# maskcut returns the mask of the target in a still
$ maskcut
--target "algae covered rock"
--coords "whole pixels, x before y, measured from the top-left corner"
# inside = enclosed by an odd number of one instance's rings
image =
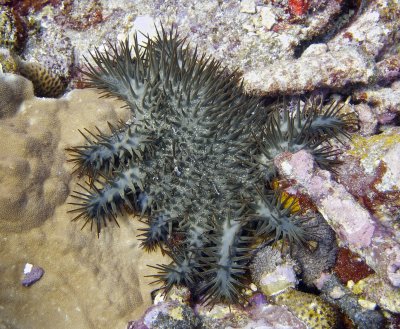
[[[395,313],[400,313],[400,289],[394,287],[390,285],[385,282],[377,275],[371,275],[366,278],[362,279],[351,287],[352,292],[359,296],[361,299],[365,299],[373,301],[379,305],[383,309]]]
[[[337,327],[338,314],[337,310],[330,304],[325,301],[321,298],[315,295],[302,292],[292,289],[290,289],[276,296],[274,300],[278,305],[284,305],[310,328],[317,329],[331,329]]]
[[[298,271],[298,264],[288,256],[282,257],[281,252],[277,249],[267,246],[257,253],[253,260],[250,268],[251,268],[252,279],[260,289],[266,296],[271,296],[281,292],[289,288],[293,288],[297,285],[298,281],[296,274],[296,267]]]

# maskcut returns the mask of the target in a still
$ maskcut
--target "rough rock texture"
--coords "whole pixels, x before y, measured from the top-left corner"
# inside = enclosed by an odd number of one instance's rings
[[[284,306],[279,306],[263,303],[246,308],[243,308],[239,306],[234,306],[229,309],[226,305],[216,304],[211,311],[209,307],[205,307],[198,305],[195,309],[202,321],[203,327],[205,329],[212,329],[217,328],[226,329],[230,328],[235,329],[248,329],[261,327],[267,329],[281,328],[282,329],[304,329],[306,328],[305,324],[294,315]]]
[[[143,317],[139,320],[130,322],[127,329],[168,329],[172,328],[181,329],[187,329],[199,327],[200,323],[200,319],[195,315],[192,309],[188,305],[174,301],[164,301],[147,309]]]
[[[260,250],[255,256],[250,266],[251,274],[253,281],[261,290],[266,296],[274,295],[283,291],[289,288],[293,288],[297,285],[298,281],[295,270],[298,265],[289,256],[283,257],[279,250],[270,246],[267,246]]]
[[[315,167],[312,157],[306,151],[300,151],[294,154],[284,153],[276,158],[275,163],[280,173],[286,178],[294,181],[313,201],[321,213],[334,230],[342,243],[347,244],[350,249],[365,258],[368,265],[378,272],[387,280],[396,287],[400,287],[400,244],[387,231],[383,225],[376,221],[366,209],[362,207],[344,187],[333,180],[330,173]]]
[[[400,54],[395,54],[397,55],[389,55],[388,57],[381,61],[377,63],[378,75],[378,79],[381,84],[388,84],[392,82],[400,77]]]
[[[291,94],[307,91],[311,91],[317,88],[328,88],[339,89],[356,83],[367,84],[374,74],[374,67],[365,55],[355,48],[349,47],[329,50],[328,46],[324,44],[310,46],[309,51],[296,61],[288,60],[276,62],[260,72],[252,71],[245,74],[244,77],[248,90],[261,90],[264,95],[274,95],[283,92]]]
[[[298,60],[294,59],[278,61],[266,67],[260,72],[250,70],[244,74],[248,90],[258,90],[266,94],[282,92],[301,92],[323,87],[327,87],[335,89],[357,84],[366,85],[376,78],[378,68],[375,60],[382,55],[386,46],[398,38],[397,32],[400,24],[399,17],[400,9],[398,1],[377,0],[369,2],[365,11],[356,17],[350,26],[342,30],[330,41],[319,46],[311,45]],[[393,75],[397,73],[388,73],[395,70],[385,70],[382,63],[380,78],[386,74]],[[312,70],[314,75],[310,74]],[[392,20],[395,16],[397,19]]]
[[[365,300],[359,299],[345,287],[341,285],[340,281],[334,275],[322,286],[322,298],[327,301],[339,307],[352,321],[358,328],[369,329],[379,329],[383,328],[384,322],[384,316],[378,311],[374,310],[376,304],[372,303],[370,304]],[[363,306],[371,305],[371,309]]]
[[[41,6],[39,10],[26,11],[29,31],[23,54],[27,59],[37,61],[57,73],[66,76],[71,75],[71,63],[82,65],[83,55],[88,55],[88,50],[96,46],[102,49],[107,47],[107,41],[121,40],[137,29],[137,20],[143,17],[159,26],[177,26],[183,35],[189,35],[190,41],[197,45],[200,51],[211,54],[233,70],[238,68],[244,74],[246,89],[270,95],[281,93],[300,93],[322,87],[338,89],[357,84],[365,85],[375,81],[392,81],[398,74],[398,51],[394,45],[398,40],[400,4],[393,0],[381,0],[349,2],[341,1],[214,1],[200,2],[193,0],[168,2],[157,0],[126,1],[122,0],[105,1],[97,0],[74,1],[70,0],[61,6],[59,1],[51,1],[52,5]],[[149,30],[153,29],[152,24],[146,24]]]
[[[325,301],[320,297],[315,295],[292,289],[288,289],[274,298],[274,302],[280,305],[286,306],[291,312],[293,314],[304,322],[308,328],[323,329],[328,329],[335,328],[338,323],[338,314],[336,309],[330,304]]]
[[[386,227],[387,233],[396,237],[397,241],[400,241],[399,222],[397,219],[398,210],[400,206],[400,169],[398,160],[400,156],[400,129],[397,127],[386,128],[379,134],[365,137],[359,136],[354,136],[352,140],[351,147],[343,156],[343,164],[339,171],[339,178],[344,187],[357,199]]]
[[[391,312],[400,313],[400,289],[394,287],[390,285],[385,283],[378,275],[371,275],[364,279],[361,280],[352,287],[352,292],[365,298],[375,302],[382,308]]]
[[[72,166],[66,163],[66,147],[84,142],[76,129],[92,128],[96,125],[106,130],[107,121],[114,122],[128,117],[127,109],[120,109],[121,102],[99,99],[96,90],[72,91],[60,100],[31,98],[22,103],[20,110],[12,117],[0,121],[1,164],[0,241],[1,276],[0,289],[0,327],[33,329],[38,328],[49,328],[49,324],[57,324],[57,328],[124,328],[129,319],[140,316],[151,303],[150,293],[154,286],[148,284],[153,280],[143,276],[149,273],[145,264],[163,263],[167,261],[157,254],[153,254],[151,258],[139,248],[138,234],[139,222],[131,218],[120,221],[121,229],[116,228],[102,234],[100,239],[88,230],[81,231],[70,223],[73,216],[67,212],[71,207],[65,203],[70,190],[75,188],[75,179],[71,179]],[[20,282],[24,266],[27,262],[40,265],[46,273],[41,279],[29,288],[23,287]]]
[[[338,253],[336,263],[333,272],[340,281],[345,285],[351,282],[355,283],[364,278],[374,273],[374,272],[363,260],[359,255],[353,253],[348,249],[341,247]]]
[[[252,329],[256,328],[271,329],[305,329],[306,325],[290,312],[286,307],[268,304],[264,296],[258,293],[248,297],[248,304],[244,305],[232,305],[229,307],[223,304],[216,304],[212,308],[197,304],[192,308],[189,307],[190,301],[190,294],[188,288],[174,287],[166,298],[162,297],[158,294],[155,298],[154,305],[150,307],[140,319],[128,323],[127,329],[191,329],[195,328],[208,329]]]
[[[354,100],[363,102],[373,107],[373,113],[377,118],[379,123],[383,124],[392,122],[395,117],[399,115],[400,109],[400,81],[395,81],[389,87],[368,88],[362,89],[358,91],[354,94]]]
[[[360,127],[359,133],[363,136],[366,136],[375,134],[378,128],[378,120],[376,114],[373,110],[369,105],[364,103],[361,103],[354,106],[354,109],[358,116],[359,123]]]
[[[63,77],[68,79],[71,76],[74,62],[74,48],[69,37],[64,34],[62,30],[52,31],[54,30],[43,29],[43,33],[36,34],[28,40],[27,48],[28,50],[24,55],[25,59],[30,62],[35,62],[45,67],[55,75]],[[48,47],[48,42],[53,37],[54,47]],[[33,49],[36,51],[28,51]]]

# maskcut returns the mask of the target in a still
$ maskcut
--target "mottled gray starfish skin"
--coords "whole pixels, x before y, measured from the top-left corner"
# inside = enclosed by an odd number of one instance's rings
[[[294,213],[292,205],[280,193],[268,191],[267,180],[273,178],[275,172],[272,161],[275,155],[283,151],[295,151],[308,148],[319,164],[328,168],[334,164],[336,152],[320,145],[328,137],[345,135],[346,120],[339,116],[336,105],[321,112],[322,107],[312,102],[301,111],[297,108],[295,121],[286,108],[282,119],[276,106],[264,107],[258,97],[245,95],[237,72],[229,73],[217,61],[191,50],[174,30],[169,33],[162,30],[155,40],[147,40],[146,47],[140,47],[135,39],[132,44],[127,41],[101,54],[97,49],[92,55],[95,64],[88,64],[85,72],[89,85],[100,89],[105,97],[116,97],[123,100],[132,111],[132,120],[117,127],[110,126],[111,134],[100,132],[83,134],[88,144],[69,149],[78,172],[87,176],[88,184],[73,194],[76,218],[96,226],[97,234],[110,221],[117,222],[118,213],[128,211],[147,216],[147,227],[142,234],[142,246],[150,251],[159,246],[174,260],[170,265],[157,265],[156,282],[162,282],[167,293],[175,283],[189,286],[195,296],[199,296],[202,302],[212,304],[221,301],[231,303],[239,302],[251,249],[255,237],[261,236],[271,242],[284,238],[292,242],[305,242],[310,236],[309,230],[303,225],[304,219]]]

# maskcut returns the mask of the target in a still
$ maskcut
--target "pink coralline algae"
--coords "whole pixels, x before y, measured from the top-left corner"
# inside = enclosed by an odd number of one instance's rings
[[[194,311],[185,303],[180,302],[176,300],[167,299],[149,308],[143,316],[143,317],[136,321],[130,321],[127,326],[127,329],[177,328],[202,328],[206,329],[225,328],[240,328],[244,329],[259,328],[272,329],[276,328],[287,329],[305,329],[306,325],[285,307],[277,305],[272,305],[267,303],[265,297],[260,294],[255,294],[255,296],[250,298],[251,306],[244,307],[240,307],[233,305],[229,308],[221,304],[217,304],[211,309],[198,304],[194,306]]]
[[[349,247],[349,249],[363,257],[368,265],[395,286],[400,286],[400,247],[389,231],[373,218],[366,209],[362,207],[342,185],[332,180],[329,172],[314,167],[313,157],[305,151],[300,151],[294,154],[284,153],[275,159],[275,164],[282,176],[295,182],[296,186],[309,196],[328,222],[336,232],[341,242]]]
[[[388,124],[394,121],[398,115],[400,111],[400,82],[396,81],[390,85],[383,87],[369,88],[365,88],[355,92],[354,97],[354,101],[364,102],[360,104],[367,104],[371,107],[373,112],[377,119],[380,124]]]

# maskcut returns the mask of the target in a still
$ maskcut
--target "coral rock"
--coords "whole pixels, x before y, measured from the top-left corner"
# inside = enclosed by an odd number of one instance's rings
[[[295,262],[288,257],[288,256],[283,259],[281,253],[277,250],[269,246],[268,246],[257,253],[251,264],[251,269],[253,280],[260,288],[263,293],[268,296],[274,295],[283,291],[289,288],[294,288],[298,282],[294,267],[296,266]]]
[[[375,111],[367,104],[362,103],[360,104],[355,105],[354,109],[355,111],[358,115],[360,127],[360,134],[363,136],[374,135],[378,128],[378,120]]]
[[[29,100],[25,101],[17,114],[10,118],[3,119],[0,129],[0,144],[3,151],[0,156],[2,189],[0,207],[0,230],[5,231],[12,231],[16,232],[30,229],[41,225],[48,217],[52,215],[56,206],[64,202],[68,194],[68,188],[69,176],[63,167],[64,157],[58,153],[59,130],[54,128],[61,126],[57,114],[58,109],[64,105],[62,101],[58,103],[53,100],[47,101],[29,97],[32,95],[28,92]],[[25,85],[27,80],[17,77],[9,81],[23,81]],[[23,95],[22,90],[19,95]],[[18,101],[18,97],[14,101]]]
[[[363,279],[358,282],[351,288],[353,293],[374,302],[379,305],[383,309],[395,313],[400,314],[400,290],[396,288],[382,280],[379,275],[371,275]]]
[[[253,14],[256,13],[256,4],[254,0],[242,0],[240,3],[240,12],[245,13]]]
[[[31,82],[23,77],[11,74],[0,74],[0,119],[3,118],[13,116],[17,111],[22,102],[26,99],[33,98],[33,87]]]
[[[97,91],[91,90],[70,92],[62,99],[47,99],[31,98],[23,102],[18,112],[13,117],[1,119],[0,139],[2,151],[0,173],[1,178],[0,227],[0,255],[2,270],[0,285],[0,311],[0,326],[5,324],[7,328],[47,328],[50,323],[56,323],[59,329],[82,328],[123,328],[130,319],[139,317],[151,303],[152,279],[143,277],[150,271],[143,263],[152,264],[169,261],[159,253],[153,253],[151,259],[140,249],[136,237],[144,225],[137,221],[123,221],[121,229],[103,235],[100,242],[95,235],[79,232],[79,228],[71,224],[67,212],[70,208],[64,203],[69,192],[74,185],[68,172],[72,171],[72,165],[66,162],[65,149],[72,144],[83,143],[83,137],[77,133],[77,127],[82,124],[93,130],[95,124],[101,129],[107,128],[107,121],[115,123],[121,118],[127,120],[127,111],[121,108],[121,101],[99,100]],[[45,276],[29,289],[15,283],[27,259],[32,260],[46,270]]]
[[[334,270],[335,273],[341,281],[345,284],[350,280],[357,282],[362,279],[373,273],[374,273],[363,261],[360,257],[356,256],[347,249],[340,247],[337,260]]]
[[[207,329],[221,328],[222,329],[234,328],[241,329],[249,329],[261,327],[267,329],[273,329],[277,328],[284,329],[307,329],[306,325],[297,317],[290,312],[286,307],[282,306],[272,305],[266,303],[245,308],[245,309],[234,306],[229,309],[228,307],[220,304],[215,305],[213,309],[205,308],[201,306],[196,307],[196,311],[199,315],[202,321],[202,328]]]
[[[335,276],[331,276],[331,278],[323,284],[321,297],[333,304],[338,306],[353,322],[358,328],[369,329],[382,329],[384,326],[384,317],[380,312],[374,309],[375,304],[373,302],[362,299],[361,300],[344,286],[340,282]]]
[[[369,209],[386,228],[387,234],[391,234],[397,238],[400,237],[397,229],[399,224],[396,218],[397,210],[400,205],[400,171],[398,159],[399,155],[400,131],[397,126],[383,130],[381,134],[366,137],[358,136],[354,137],[351,149],[344,154],[344,163],[343,167],[340,171],[340,178],[343,184],[352,195],[362,201],[365,207]]]
[[[348,47],[338,50],[332,49],[318,56],[313,56],[309,53],[296,60],[290,60],[278,61],[267,67],[261,71],[256,72],[252,71],[244,74],[247,90],[252,91],[261,90],[261,93],[265,95],[277,94],[283,90],[287,93],[298,93],[326,87],[333,88],[342,88],[354,83],[367,84],[374,73],[374,67],[366,57],[356,49]]]
[[[172,328],[181,329],[187,329],[199,327],[200,320],[196,316],[193,311],[189,306],[180,303],[176,301],[170,301],[166,302],[162,302],[149,308],[145,313],[141,319],[137,321],[133,321],[129,323],[127,329],[168,329]]]
[[[28,79],[32,81],[34,87],[35,95],[39,97],[57,97],[61,95],[66,88],[66,84],[62,81],[60,77],[44,66],[38,63],[33,62],[29,62],[19,59],[17,61],[18,65],[18,69],[21,74]]]
[[[274,300],[279,305],[284,305],[310,328],[317,329],[329,329],[333,328],[337,325],[338,315],[337,310],[331,305],[318,296],[302,292],[292,289],[290,289],[276,296]]]
[[[392,55],[377,63],[378,74],[378,78],[379,82],[383,84],[387,84],[391,83],[400,77],[400,55]]]
[[[299,188],[306,192],[315,203],[319,210],[338,235],[339,238],[343,243],[348,245],[351,250],[365,258],[367,264],[374,270],[378,272],[395,286],[400,286],[400,246],[391,234],[386,234],[386,230],[381,224],[376,222],[366,209],[362,207],[344,187],[332,180],[329,172],[314,167],[313,160],[311,156],[305,151],[300,151],[295,154],[282,154],[275,162],[281,174],[297,183]]]
[[[377,119],[379,123],[383,124],[387,124],[393,121],[400,112],[400,81],[395,81],[390,86],[382,88],[361,89],[354,94],[355,100],[364,102],[361,104],[368,104],[371,108]]]

